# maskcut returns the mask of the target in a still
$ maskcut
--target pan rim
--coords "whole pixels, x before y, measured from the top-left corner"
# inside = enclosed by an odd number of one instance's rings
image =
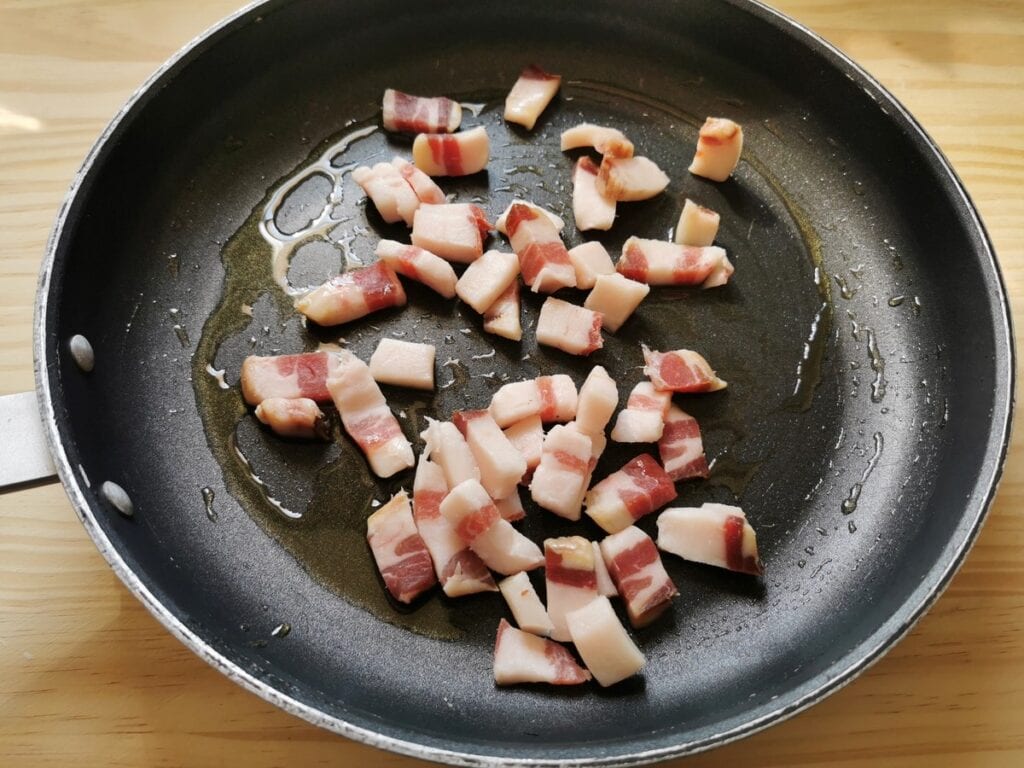
[[[960,522],[965,528],[961,540],[951,539],[947,546],[948,562],[936,561],[901,609],[831,668],[801,686],[808,689],[758,717],[700,739],[647,750],[577,758],[521,758],[473,753],[466,749],[438,747],[380,733],[319,710],[280,691],[246,671],[210,645],[163,604],[129,566],[98,523],[65,450],[56,418],[56,397],[48,372],[55,366],[55,346],[49,342],[46,320],[53,269],[70,211],[110,140],[165,79],[261,9],[276,6],[281,0],[255,0],[210,27],[182,47],[136,89],[99,136],[74,177],[59,210],[46,247],[38,281],[34,325],[34,368],[40,413],[57,473],[85,530],[117,576],[163,626],[195,654],[229,678],[279,708],[317,726],[362,743],[412,757],[456,765],[552,766],[634,766],[701,752],[745,738],[801,712],[852,682],[904,638],[948,587],[972,547],[988,515],[1005,467],[1015,404],[1016,354],[1008,294],[990,237],[971,198],[946,156],[904,105],[850,57],[805,26],[757,0],[723,0],[729,4],[781,30],[857,82],[869,97],[892,111],[891,119],[900,119],[912,133],[912,140],[925,152],[932,152],[939,171],[946,175],[980,241],[979,265],[993,277],[997,294],[989,297],[994,316],[1001,318],[995,363],[998,377],[999,353],[1007,354],[1005,376],[996,383],[997,406],[993,412],[987,450],[991,454],[998,443],[998,453],[987,467],[983,464],[977,487],[985,487],[984,498],[967,502]]]

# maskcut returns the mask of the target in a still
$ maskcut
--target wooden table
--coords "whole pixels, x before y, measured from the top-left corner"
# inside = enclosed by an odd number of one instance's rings
[[[205,766],[413,765],[417,763],[344,740],[294,719],[231,683],[174,640],[121,585],[89,541],[59,486],[50,485],[0,496],[0,758],[4,765]],[[743,742],[685,761],[687,768],[705,765],[1024,766],[1024,525],[1018,505],[1024,492],[1024,454],[1018,429],[996,505],[974,550],[949,590],[913,633],[865,675],[812,710]],[[32,310],[38,267],[54,215],[76,168],[102,128],[124,99],[174,50],[239,4],[233,0],[0,0],[0,309],[0,395],[32,388]],[[905,103],[943,148],[971,192],[993,237],[1016,308],[1024,304],[1024,2],[929,0],[783,0],[776,5],[852,55]]]

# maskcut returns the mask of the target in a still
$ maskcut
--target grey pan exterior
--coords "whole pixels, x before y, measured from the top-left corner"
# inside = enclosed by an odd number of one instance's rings
[[[187,45],[161,68],[131,97],[100,137],[78,172],[55,224],[40,275],[35,324],[36,380],[42,418],[57,472],[88,534],[122,581],[169,631],[200,657],[232,679],[269,702],[316,725],[368,745],[419,758],[459,765],[528,765],[532,766],[591,765],[615,766],[639,765],[706,750],[744,737],[800,712],[851,681],[876,661],[912,628],[948,585],[975,540],[996,491],[1008,445],[1014,386],[1013,340],[1006,294],[989,241],[961,182],[931,139],[896,99],[845,55],[805,28],[761,4],[737,1],[733,3],[776,28],[787,28],[832,67],[840,68],[875,100],[916,133],[916,141],[935,155],[973,216],[972,222],[987,247],[979,256],[999,281],[999,295],[994,299],[1001,308],[1008,357],[1000,362],[1001,387],[1008,394],[1003,411],[993,414],[992,453],[986,465],[987,474],[978,485],[986,490],[983,497],[969,499],[957,540],[951,543],[943,560],[936,563],[905,605],[840,664],[780,698],[771,712],[698,740],[655,749],[640,748],[628,755],[589,755],[575,759],[522,759],[478,755],[460,749],[458,744],[445,748],[387,736],[328,715],[277,690],[213,649],[155,597],[115,548],[95,518],[80,476],[68,460],[55,418],[55,394],[48,373],[53,365],[53,345],[45,327],[52,269],[70,205],[81,189],[103,148],[126,118],[145,104],[147,95],[174,76],[176,70],[215,44],[221,35],[278,3],[271,2],[250,4]]]

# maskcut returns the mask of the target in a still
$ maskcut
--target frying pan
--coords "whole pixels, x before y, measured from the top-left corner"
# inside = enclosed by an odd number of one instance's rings
[[[705,749],[741,737],[804,708],[849,681],[905,633],[949,581],[982,524],[1004,457],[1012,407],[1012,342],[1005,293],[988,239],[960,183],[930,140],[892,97],[837,51],[772,11],[748,2],[437,4],[350,2],[260,3],[229,19],[170,62],[119,114],[86,161],[57,222],[41,277],[36,338],[38,395],[56,468],[88,531],[124,582],[176,636],[225,674],[290,712],[352,738],[410,755],[459,764],[637,764]],[[759,581],[665,558],[682,595],[666,619],[635,634],[649,661],[644,675],[608,690],[495,689],[489,675],[494,629],[504,607],[493,595],[450,602],[435,594],[405,610],[386,602],[363,542],[365,516],[410,476],[376,484],[348,440],[303,446],[273,439],[246,414],[235,385],[242,358],[343,344],[364,358],[384,334],[437,344],[441,386],[434,398],[386,392],[410,437],[426,416],[484,403],[503,381],[565,370],[579,380],[593,362],[607,366],[625,393],[640,378],[638,346],[700,349],[730,383],[728,391],[680,402],[700,419],[713,478],[680,486],[680,504],[738,501],[757,527],[766,576]],[[674,181],[660,199],[623,206],[614,230],[601,238],[614,254],[628,234],[665,238],[686,195],[722,212],[721,242],[736,263],[735,281],[716,291],[656,290],[632,320],[588,362],[536,347],[530,331],[540,300],[527,296],[523,345],[485,337],[473,313],[409,285],[410,307],[335,329],[304,328],[270,277],[273,251],[292,249],[292,284],[308,284],[371,256],[375,239],[406,234],[381,222],[344,178],[330,228],[313,226],[334,178],[350,163],[408,153],[409,144],[375,131],[380,94],[389,85],[413,92],[453,94],[468,104],[465,125],[487,124],[494,147],[487,174],[441,183],[461,201],[478,200],[494,216],[516,195],[566,213],[572,158],[557,152],[558,131],[583,119],[620,126]],[[745,125],[747,150],[733,179],[718,186],[685,174],[700,120],[721,113]],[[531,134],[502,125],[495,108],[522,66],[533,61],[566,76],[561,94]],[[598,536],[532,509],[523,529],[535,539],[572,531]],[[104,480],[120,484],[133,501],[134,516],[122,516],[98,491]],[[66,347],[75,333],[92,341],[97,366],[86,375]],[[639,451],[613,445],[596,471],[599,478]],[[283,237],[274,245],[262,234],[267,216]]]

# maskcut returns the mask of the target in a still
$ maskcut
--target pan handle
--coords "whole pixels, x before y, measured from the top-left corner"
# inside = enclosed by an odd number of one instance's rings
[[[35,391],[0,396],[0,492],[14,490],[25,484],[56,479],[56,473],[50,452],[48,448],[40,415]]]

